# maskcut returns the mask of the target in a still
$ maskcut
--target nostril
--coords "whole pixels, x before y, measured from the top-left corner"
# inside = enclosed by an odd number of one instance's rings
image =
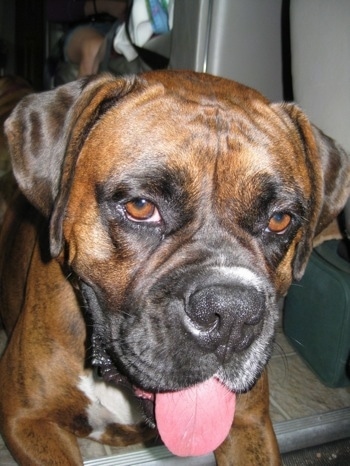
[[[201,330],[211,332],[219,326],[221,317],[220,314],[220,309],[217,302],[217,294],[207,289],[203,289],[196,292],[190,296],[186,308],[186,313],[191,320],[193,324]]]

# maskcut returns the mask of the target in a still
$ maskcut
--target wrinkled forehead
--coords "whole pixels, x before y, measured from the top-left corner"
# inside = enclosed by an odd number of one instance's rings
[[[253,99],[246,101],[238,98],[230,100],[213,94],[207,95],[204,88],[202,92],[185,97],[179,93],[167,91],[158,86],[153,89],[146,91],[141,95],[129,96],[117,104],[105,114],[94,131],[93,137],[107,145],[112,142],[118,142],[117,146],[129,152],[131,157],[133,150],[137,152],[138,159],[142,154],[147,157],[169,153],[169,155],[178,149],[184,151],[201,147],[207,155],[226,151],[228,146],[231,150],[236,150],[243,146],[257,146],[257,141],[261,141],[262,145],[268,145],[274,143],[267,138],[275,133],[275,128],[266,128],[261,132],[261,121],[270,113],[268,105],[258,100]],[[275,124],[281,124],[277,118]]]
[[[248,96],[219,94],[214,92],[207,93],[205,87],[188,95],[173,89],[167,89],[160,85],[155,85],[136,95],[129,95],[110,109],[93,129],[80,157],[85,166],[93,168],[97,163],[99,167],[99,174],[94,173],[94,177],[99,176],[101,184],[108,178],[117,176],[121,173],[138,177],[153,177],[160,172],[186,174],[189,180],[212,179],[215,173],[218,178],[231,184],[233,178],[241,180],[240,184],[244,183],[244,179],[252,179],[257,174],[267,174],[274,177],[279,173],[286,173],[286,164],[293,164],[293,157],[281,160],[280,153],[294,150],[287,137],[287,129],[284,124],[264,100],[256,98],[255,94]]]

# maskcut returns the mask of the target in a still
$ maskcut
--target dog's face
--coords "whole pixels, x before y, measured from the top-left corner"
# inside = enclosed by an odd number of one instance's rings
[[[279,297],[285,294],[292,280],[301,276],[311,250],[313,236],[328,224],[341,208],[349,192],[349,160],[343,151],[311,125],[299,109],[292,105],[271,104],[256,92],[238,84],[214,77],[189,73],[159,72],[135,78],[115,79],[108,76],[74,83],[39,97],[29,97],[16,111],[6,125],[19,186],[39,210],[51,217],[51,250],[76,273],[92,320],[98,348],[135,385],[149,392],[180,390],[214,376],[235,392],[248,389],[260,374],[270,354]]]
[[[275,112],[259,100],[250,102],[251,119],[232,108],[232,102],[199,102],[187,101],[156,84],[141,91],[140,96],[128,98],[111,108],[91,129],[80,152],[64,213],[63,236],[68,246],[67,261],[95,296],[87,296],[97,331],[101,328],[103,345],[108,353],[135,383],[150,391],[180,389],[216,375],[236,391],[244,390],[253,383],[269,356],[276,315],[276,297],[284,292],[292,277],[293,260],[305,221],[312,213],[307,211],[314,187],[306,172],[301,144],[289,135],[290,130]],[[266,120],[264,140],[255,137],[258,117]],[[287,162],[281,153],[289,153]]]

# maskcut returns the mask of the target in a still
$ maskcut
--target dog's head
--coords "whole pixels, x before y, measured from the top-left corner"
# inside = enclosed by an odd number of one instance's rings
[[[65,85],[53,91],[24,98],[6,124],[16,178],[23,193],[50,220],[51,252],[70,266],[77,276],[101,346],[108,359],[137,386],[149,392],[178,391],[214,377],[235,392],[248,389],[260,374],[269,356],[277,312],[276,300],[285,294],[293,278],[301,277],[311,251],[313,238],[339,213],[350,192],[350,160],[341,148],[310,124],[300,109],[292,104],[271,104],[257,92],[239,84],[211,76],[184,72],[155,72],[136,77],[116,78],[106,75]]]

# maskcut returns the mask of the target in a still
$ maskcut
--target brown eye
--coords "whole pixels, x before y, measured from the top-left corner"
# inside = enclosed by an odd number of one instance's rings
[[[142,198],[137,198],[127,202],[124,206],[125,212],[127,216],[130,220],[142,222],[156,222],[160,220],[160,216],[158,210],[154,204],[147,200]]]
[[[291,216],[288,214],[282,212],[280,213],[276,213],[270,218],[267,229],[268,231],[273,233],[280,234],[284,232],[290,224],[291,222]]]

